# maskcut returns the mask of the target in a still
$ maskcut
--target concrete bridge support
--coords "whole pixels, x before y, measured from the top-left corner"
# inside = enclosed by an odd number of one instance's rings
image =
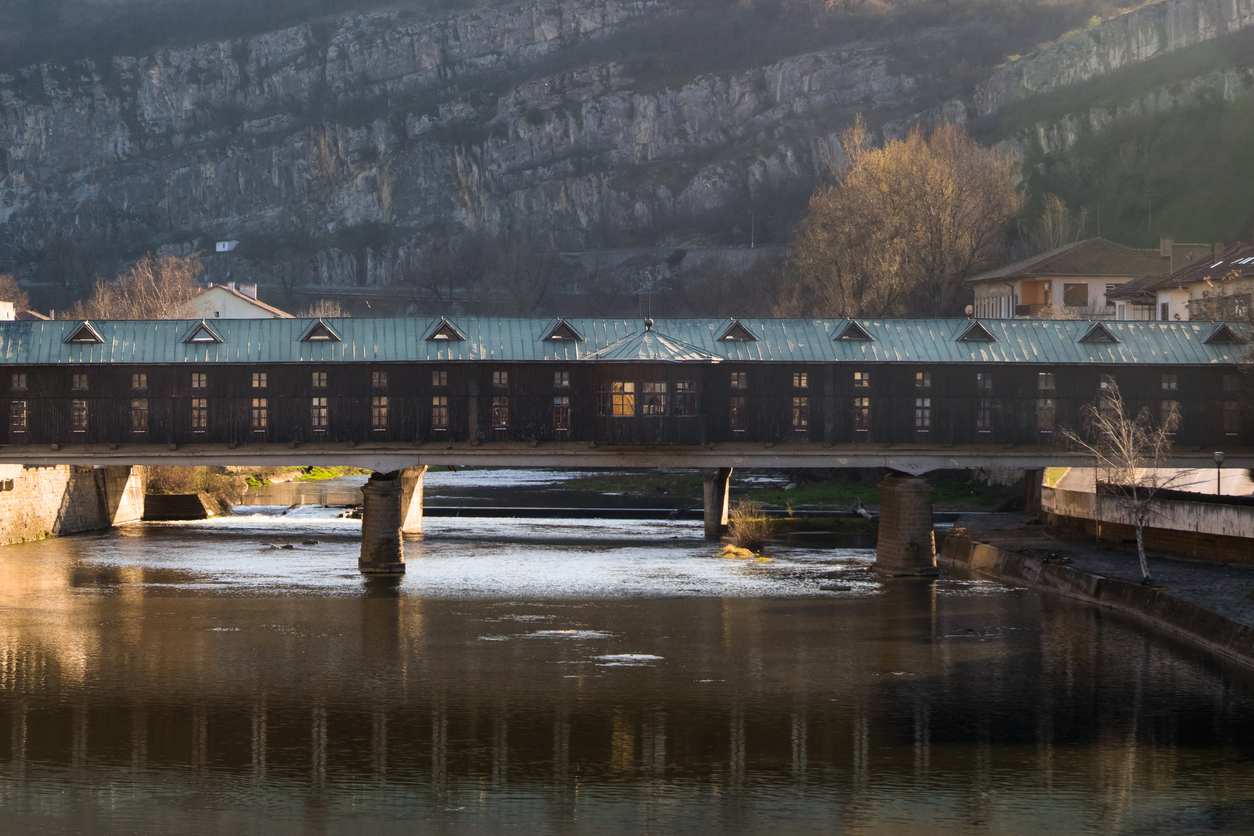
[[[396,470],[388,473],[373,473],[362,489],[363,500],[361,549],[359,560],[359,572],[369,575],[399,575],[405,572],[402,537],[403,514],[402,501],[402,477]]]
[[[423,530],[423,515],[424,477],[428,466],[421,465],[406,468],[400,472],[402,521],[401,530],[403,534],[421,534]]]
[[[887,476],[879,485],[881,499],[876,566],[880,571],[894,575],[934,575],[938,573],[932,519],[932,487],[923,477],[894,473]]]
[[[729,485],[732,468],[709,468],[700,470],[704,481],[703,497],[704,501],[704,531],[706,539],[718,540],[728,521]]]

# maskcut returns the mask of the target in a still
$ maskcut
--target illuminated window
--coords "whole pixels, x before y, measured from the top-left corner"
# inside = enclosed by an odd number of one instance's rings
[[[977,401],[976,412],[976,430],[980,433],[990,433],[992,429],[993,415],[992,400],[987,398],[982,398]]]
[[[599,384],[598,395],[598,409],[601,416],[632,417],[635,413],[635,383],[628,381],[617,381],[607,382],[603,381]]]
[[[733,432],[746,432],[748,422],[746,398],[742,397],[732,397],[730,400],[730,427]]]
[[[795,432],[807,432],[809,425],[809,416],[808,397],[792,397],[792,414],[791,418],[792,428]]]
[[[1055,406],[1054,399],[1050,398],[1041,398],[1037,400],[1036,415],[1036,420],[1037,430],[1041,432],[1053,432],[1055,428]]]
[[[915,398],[914,427],[916,432],[929,432],[932,425],[932,414],[930,398]]]
[[[194,432],[203,432],[207,430],[208,420],[208,414],[207,399],[203,398],[194,398],[191,402],[191,427]]]
[[[494,396],[492,399],[492,407],[491,418],[492,428],[499,431],[508,430],[509,426],[509,398],[506,396]]]
[[[793,388],[808,388],[808,372],[793,372]]]
[[[13,400],[11,406],[9,419],[10,433],[25,433],[27,430],[28,419],[27,410],[27,401],[23,400]]]
[[[1178,376],[1174,373],[1161,374],[1161,387],[1162,391],[1178,391]]]
[[[251,404],[251,429],[255,432],[265,432],[268,427],[268,412],[267,399],[263,398],[253,398]]]
[[[311,426],[313,430],[320,431],[324,431],[328,428],[329,418],[328,399],[325,397],[316,397],[311,399]]]
[[[26,373],[13,373],[11,381],[11,390],[27,390],[27,377]]]
[[[387,429],[388,423],[388,399],[385,395],[372,397],[371,408],[371,429],[377,431],[382,431]]]
[[[448,371],[437,371],[432,371],[432,387],[448,387]]]
[[[679,381],[675,383],[674,414],[681,417],[697,416],[698,412],[696,381]]]
[[[72,376],[72,389],[77,390],[88,390],[88,377],[86,373],[74,373]]]
[[[139,390],[147,389],[147,377],[146,373],[136,373],[132,375],[131,389],[141,389]]]
[[[71,401],[71,430],[75,432],[86,432],[88,428],[88,401],[84,399],[76,399]]]
[[[191,378],[191,389],[203,389],[207,388],[207,373],[192,373]]]
[[[252,375],[252,388],[267,388],[267,373],[263,372],[254,372]]]
[[[854,398],[853,413],[853,427],[855,431],[864,432],[871,430],[871,412],[870,399],[866,397]]]
[[[1043,391],[1051,391],[1055,389],[1055,381],[1053,372],[1038,372],[1037,381],[1037,389]]]
[[[149,419],[148,403],[147,399],[133,399],[131,403],[130,424],[132,432],[146,432],[148,429]]]
[[[570,400],[569,396],[554,396],[553,401],[553,430],[560,432],[568,432],[571,428],[571,417]]]
[[[326,388],[327,384],[327,373],[324,371],[316,371],[312,373],[312,388]]]
[[[741,371],[734,371],[730,373],[730,384],[731,388],[742,389],[747,387],[747,372]]]
[[[855,371],[853,374],[853,384],[854,388],[865,389],[870,387],[870,373],[866,371]]]
[[[930,389],[931,385],[931,377],[930,372],[922,371],[915,374],[915,387],[921,389]]]
[[[436,431],[447,431],[449,427],[449,405],[447,396],[434,396],[432,399],[432,429]]]
[[[570,384],[569,371],[559,371],[554,373],[554,388],[569,388]]]
[[[641,414],[648,416],[658,416],[665,415],[667,411],[667,384],[663,382],[642,382],[641,387]]]
[[[388,373],[385,371],[373,371],[371,375],[371,383],[373,388],[386,388],[388,384]]]

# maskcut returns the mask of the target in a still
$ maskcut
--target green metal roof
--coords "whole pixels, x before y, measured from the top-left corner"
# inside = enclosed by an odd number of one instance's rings
[[[754,340],[718,340],[732,322],[726,319],[657,319],[649,332],[640,319],[571,319],[566,321],[584,340],[546,339],[555,325],[552,318],[448,317],[462,339],[430,340],[441,318],[323,318],[337,339],[301,340],[313,331],[318,319],[216,319],[208,321],[220,342],[188,342],[199,320],[92,321],[92,328],[102,342],[68,342],[83,326],[82,321],[0,321],[0,363],[19,365],[119,363],[158,364],[194,363],[409,362],[450,361],[570,361],[593,360],[715,362],[719,361],[1100,364],[1148,363],[1194,365],[1243,363],[1250,349],[1242,343],[1206,343],[1219,324],[1207,322],[1103,322],[1118,342],[1080,342],[1093,325],[1089,321],[981,320],[994,342],[959,341],[972,322],[966,319],[856,320],[871,340],[834,340],[850,322],[844,319],[738,319]],[[1252,338],[1249,325],[1231,326],[1245,340]]]

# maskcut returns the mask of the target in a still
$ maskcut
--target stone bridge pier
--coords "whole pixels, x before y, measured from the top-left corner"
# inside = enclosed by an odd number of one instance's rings
[[[706,539],[717,540],[728,523],[729,505],[729,484],[733,468],[704,468],[700,471],[703,477],[704,531]]]
[[[923,476],[892,472],[878,485],[881,499],[876,564],[878,570],[890,575],[925,576],[938,574],[932,516],[932,487]]]
[[[427,466],[413,466],[402,470],[372,474],[362,489],[363,500],[361,550],[359,560],[359,572],[368,575],[400,575],[405,573],[403,534],[421,534],[423,522],[423,482]]]

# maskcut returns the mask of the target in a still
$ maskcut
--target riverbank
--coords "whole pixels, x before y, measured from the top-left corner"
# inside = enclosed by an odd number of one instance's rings
[[[1157,555],[1149,559],[1154,583],[1142,586],[1134,550],[1094,544],[1091,535],[1039,525],[1024,518],[1002,520],[1005,527],[974,529],[962,527],[962,522],[948,535],[937,561],[943,569],[1052,592],[1123,613],[1152,629],[1202,648],[1249,669],[1254,669],[1254,570],[1247,566],[1200,562]]]

